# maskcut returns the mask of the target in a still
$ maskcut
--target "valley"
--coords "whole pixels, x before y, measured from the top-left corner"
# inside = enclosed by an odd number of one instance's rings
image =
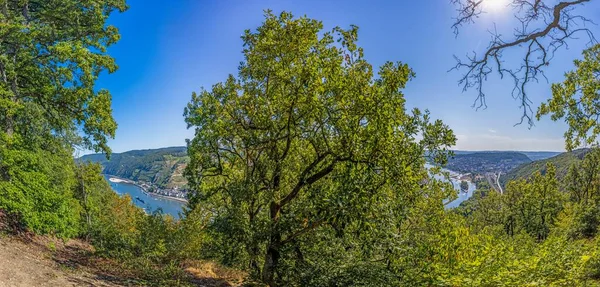
[[[111,185],[119,193],[127,193],[131,195],[134,203],[149,212],[162,205],[161,201],[152,200],[145,196],[144,202],[136,200],[136,196],[144,192],[151,196],[158,198],[186,201],[187,195],[187,183],[182,173],[189,159],[185,147],[169,147],[157,149],[136,150],[113,154],[109,160],[102,154],[83,155],[79,160],[100,163],[107,178],[115,178]],[[458,198],[454,201],[447,204],[447,208],[456,207],[469,198],[480,183],[484,182],[500,193],[507,180],[524,177],[536,170],[543,170],[546,162],[552,162],[558,166],[559,174],[564,171],[571,158],[582,157],[583,152],[577,152],[562,154],[558,152],[480,151],[468,151],[456,150],[444,168],[451,171],[453,184],[458,192]],[[161,209],[177,218],[181,208],[172,204],[168,204]],[[143,192],[130,192],[133,188],[139,188]],[[468,186],[461,186],[463,181],[468,182]],[[135,185],[136,187],[126,187],[127,183]],[[145,201],[152,202],[151,206]]]
[[[600,286],[600,52],[598,15],[600,0],[475,0],[423,1],[169,1],[143,0],[5,0],[0,5],[0,247],[0,286],[175,286],[230,287],[565,286]]]
[[[134,150],[121,153],[113,153],[108,160],[104,154],[97,154],[85,155],[77,159],[81,162],[88,162],[97,163],[102,166],[102,172],[107,175],[127,180],[132,184],[139,186],[142,190],[150,194],[182,201],[186,201],[187,197],[187,182],[182,173],[190,159],[187,155],[186,147],[168,147],[164,148],[143,150]]]
[[[450,158],[445,168],[455,172],[460,173],[460,179],[472,182],[477,186],[483,182],[498,192],[503,193],[503,189],[507,181],[522,178],[526,178],[538,170],[544,171],[546,163],[550,162],[556,165],[560,175],[566,173],[569,164],[576,158],[581,158],[585,154],[584,150],[567,153],[540,151],[528,151],[524,152],[516,151],[466,151],[456,150],[453,157]]]

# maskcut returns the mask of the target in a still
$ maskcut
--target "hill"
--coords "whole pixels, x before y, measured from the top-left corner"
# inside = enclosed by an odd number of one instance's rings
[[[103,167],[103,173],[116,176],[134,181],[150,183],[160,188],[168,189],[177,187],[180,188],[185,186],[187,182],[183,176],[183,171],[189,160],[186,147],[168,147],[166,148],[128,151],[123,153],[113,153],[108,161],[104,154],[94,154],[82,156],[79,160],[100,163]]]
[[[519,152],[507,151],[487,151],[485,152],[455,152],[455,156],[451,158],[446,166],[447,169],[463,173],[476,173],[480,174],[490,172],[506,172],[524,163],[531,162],[531,159],[524,154]]]
[[[572,163],[576,161],[582,160],[589,150],[590,149],[579,149],[569,152],[561,153],[553,157],[524,164],[516,168],[501,176],[500,182],[504,187],[508,181],[524,178],[528,178],[539,171],[543,174],[545,173],[547,163],[552,163],[556,167],[557,175],[560,178],[564,177]]]
[[[561,153],[562,152],[550,151],[512,151],[515,152],[524,154],[528,157],[533,161],[540,160],[552,157],[557,155]],[[453,150],[454,154],[457,155],[469,154],[480,153],[492,153],[507,152],[511,152],[511,151],[489,150],[479,151],[457,150]]]
[[[562,153],[560,152],[546,151],[522,151],[519,153],[523,153],[533,161],[536,161],[545,159],[553,157],[558,155]]]

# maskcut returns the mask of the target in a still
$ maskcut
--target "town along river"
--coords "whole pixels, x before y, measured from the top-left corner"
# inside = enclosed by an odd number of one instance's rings
[[[168,214],[177,219],[180,218],[179,213],[183,212],[184,202],[165,198],[152,196],[143,191],[141,188],[133,184],[124,182],[112,182],[108,180],[112,177],[106,174],[105,177],[114,191],[121,196],[128,194],[131,198],[133,203],[137,206],[143,209],[148,213],[151,213],[160,208],[164,214]]]

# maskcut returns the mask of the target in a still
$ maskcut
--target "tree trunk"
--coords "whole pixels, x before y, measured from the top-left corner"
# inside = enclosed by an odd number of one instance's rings
[[[268,244],[267,243],[267,248],[263,270],[263,274],[262,275],[264,283],[271,287],[275,287],[279,286],[275,279],[275,272],[278,266],[280,257],[281,238],[281,234],[278,228],[278,223],[280,211],[280,207],[276,202],[272,202],[270,207],[271,221],[271,229],[270,240]]]
[[[259,251],[258,243],[252,235],[248,240],[247,249],[250,259],[249,265],[249,269],[253,276],[257,276],[255,277],[261,276],[261,272],[258,261]],[[252,209],[249,213],[249,219],[251,230],[255,230],[254,221],[255,217]]]
[[[248,251],[250,258],[249,268],[252,273],[253,276],[260,276],[261,272],[260,268],[258,264],[258,254],[259,250],[255,243],[251,243],[251,247],[247,249],[249,250]]]
[[[86,238],[88,241],[91,234],[91,217],[89,209],[88,199],[88,195],[86,190],[84,176],[84,166],[79,164],[78,168],[80,179],[81,189],[83,201],[83,206],[85,213],[86,221],[87,225]]]

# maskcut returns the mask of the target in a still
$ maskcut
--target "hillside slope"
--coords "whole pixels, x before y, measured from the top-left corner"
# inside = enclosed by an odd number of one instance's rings
[[[536,161],[545,159],[553,157],[558,155],[562,153],[563,152],[543,151],[522,151],[521,153],[525,154],[528,157],[533,161]]]
[[[170,147],[166,148],[128,151],[123,153],[113,153],[108,161],[104,154],[94,154],[82,156],[79,160],[100,163],[103,167],[103,173],[137,181],[152,183],[160,188],[167,188],[184,187],[187,182],[183,176],[183,171],[189,160],[186,147]]]
[[[184,277],[177,281],[150,281],[141,277],[139,272],[122,263],[95,255],[93,247],[87,243],[80,240],[73,239],[65,241],[47,236],[32,236],[20,237],[4,234],[0,232],[0,286],[106,286],[189,286],[212,287],[240,286],[247,275],[241,271],[224,267],[211,262],[187,262],[181,271]]]
[[[518,152],[506,151],[491,151],[489,152],[459,153],[449,160],[446,166],[447,169],[463,173],[472,173],[501,172],[506,172],[524,163],[532,162],[525,154]]]
[[[90,267],[82,264],[89,254],[89,246],[75,240],[64,243],[58,240],[49,240],[43,237],[23,238],[13,238],[0,234],[0,272],[0,286],[140,286],[144,284],[136,284],[125,278],[118,278],[98,268]]]
[[[552,163],[556,168],[557,175],[560,179],[565,176],[571,164],[582,159],[589,150],[590,149],[579,149],[569,152],[565,152],[553,157],[528,163],[521,165],[505,174],[501,175],[500,182],[504,187],[508,181],[524,178],[528,178],[533,175],[539,170],[544,175],[547,163]]]

